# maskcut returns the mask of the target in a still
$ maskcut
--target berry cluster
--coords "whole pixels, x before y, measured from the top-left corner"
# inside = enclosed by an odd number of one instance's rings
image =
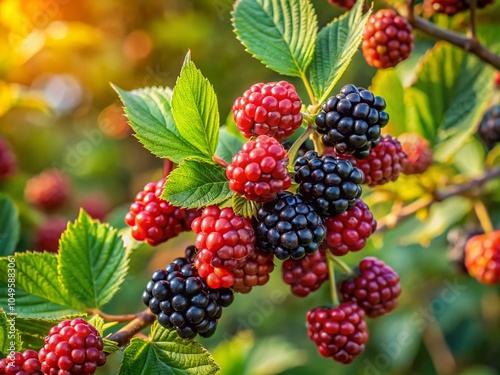
[[[486,113],[481,121],[479,126],[478,133],[480,137],[484,142],[489,149],[493,148],[496,144],[500,142],[500,105],[491,107]]]
[[[199,275],[192,262],[185,258],[177,258],[164,268],[155,271],[147,285],[142,298],[145,305],[149,307],[154,314],[158,315],[158,323],[167,328],[175,328],[179,336],[183,338],[193,338],[198,334],[204,337],[209,337],[215,332],[218,321],[222,314],[222,308],[230,305],[233,300],[233,293],[228,289],[211,289]]]
[[[22,353],[18,352],[15,352],[8,357],[0,360],[0,375],[44,375],[41,371],[41,366],[40,362],[38,358],[38,353],[33,350],[27,350]]]
[[[103,351],[103,342],[101,337],[97,330],[91,325],[81,318],[62,321],[50,330],[48,335],[45,339],[45,345],[39,352],[38,357],[41,364],[41,369],[44,374],[54,374],[63,375],[94,374],[98,366],[103,366],[106,362],[106,355]]]
[[[270,275],[274,269],[274,255],[272,254],[266,253],[256,248],[247,258],[246,262],[242,266],[237,268],[233,271],[234,277],[234,284],[232,287],[233,291],[241,293],[249,293],[254,286],[259,286],[264,285],[269,281]]]
[[[276,139],[281,140],[291,135],[302,124],[302,116],[301,111],[302,103],[293,85],[285,81],[266,83],[261,83],[255,84],[233,103],[233,111],[234,119],[238,128],[247,139],[253,136],[267,135]]]
[[[49,169],[33,177],[27,182],[24,192],[26,201],[40,209],[46,211],[52,211],[59,208],[65,204],[68,200],[70,192],[70,186],[69,181],[64,173],[56,169]]]
[[[412,26],[406,19],[396,14],[395,11],[388,9],[382,9],[371,15],[364,30],[363,36],[362,49],[364,57],[368,64],[377,68],[382,69],[393,67],[409,57],[413,49],[413,43]]]
[[[145,185],[144,189],[136,195],[134,203],[130,206],[130,210],[125,217],[125,221],[132,229],[132,236],[139,241],[145,241],[151,245],[156,246],[163,242],[178,235],[183,231],[190,230],[191,224],[195,217],[199,216],[199,210],[187,209],[177,207],[162,199],[161,197],[166,179],[164,178],[156,183],[152,182]]]
[[[474,236],[467,241],[465,252],[465,265],[470,275],[474,277],[479,281],[485,284],[495,285],[500,284],[500,230],[496,231]]]
[[[343,8],[347,10],[353,9],[352,8],[356,2],[356,0],[328,0],[330,4]]]
[[[470,0],[426,0],[424,3],[427,8],[436,13],[442,13],[447,15],[452,16],[460,12],[468,10],[470,7]],[[492,3],[495,0],[479,0],[475,3],[477,8],[483,8]]]
[[[323,105],[315,120],[318,132],[322,135],[322,141],[325,146],[333,146],[338,154],[348,153],[359,159],[363,159],[368,157],[370,149],[378,144],[381,130],[389,122],[389,115],[384,111],[386,104],[382,97],[373,95],[371,91],[349,84],[342,88],[340,94],[330,97]]]
[[[253,140],[249,141],[244,144],[241,150],[232,159],[232,163],[226,168],[226,175],[229,181],[229,185],[230,189],[239,194],[244,195],[247,199],[259,202],[271,201],[279,192],[289,188],[291,184],[291,179],[287,169],[288,161],[286,150],[280,144],[277,140],[266,135],[262,135]]]
[[[285,283],[291,286],[291,290],[293,294],[299,297],[305,297],[314,291],[320,288],[323,283],[328,279],[329,273],[324,251],[320,250],[313,254],[305,256],[304,258],[297,260],[289,259],[285,261],[282,266],[283,279]]]
[[[308,151],[305,156],[297,159],[294,168],[296,173],[295,177],[295,181],[299,183],[299,191],[307,202],[311,203],[319,213],[325,216],[331,216],[349,209],[354,206],[356,199],[360,197],[362,190],[360,185],[364,180],[364,175],[360,170],[352,166],[350,162],[346,160],[338,160],[331,156],[326,156],[320,157],[316,151]]]
[[[209,287],[214,288],[227,288],[233,285],[235,277],[233,271],[237,268],[243,267],[247,261],[247,257],[253,253],[255,249],[255,234],[250,220],[236,215],[232,208],[225,208],[221,209],[216,206],[209,206],[203,210],[201,216],[195,219],[192,224],[192,229],[196,236],[196,241],[195,245],[199,252],[196,256],[195,264],[201,277],[205,279]]]
[[[398,136],[397,139],[401,145],[402,151],[406,154],[407,158],[406,165],[403,165],[402,172],[407,175],[414,174],[422,174],[433,164],[433,153],[428,141],[416,133],[405,133]]]

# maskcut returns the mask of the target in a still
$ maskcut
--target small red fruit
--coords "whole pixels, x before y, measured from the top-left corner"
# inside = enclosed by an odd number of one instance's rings
[[[62,171],[55,169],[48,169],[28,180],[24,192],[26,201],[35,206],[45,211],[51,211],[61,207],[67,202],[70,192],[70,184],[68,179]]]
[[[467,241],[465,253],[465,265],[470,275],[474,277],[479,281],[485,284],[493,285],[500,284],[500,230],[496,230],[496,231],[472,237]]]
[[[59,240],[62,234],[66,229],[68,224],[68,220],[61,218],[56,217],[50,219],[39,227],[35,232],[35,236],[34,245],[36,249],[40,251],[57,252],[59,248]]]
[[[291,290],[293,294],[299,297],[306,297],[310,293],[319,289],[324,282],[328,280],[329,274],[328,267],[324,251],[320,250],[299,260],[289,259],[284,262],[282,266],[283,279],[285,283],[291,286]]]
[[[407,162],[402,171],[405,175],[414,174],[422,174],[433,164],[433,153],[428,141],[416,133],[405,133],[398,136],[397,138],[401,145],[403,151],[407,156]]]

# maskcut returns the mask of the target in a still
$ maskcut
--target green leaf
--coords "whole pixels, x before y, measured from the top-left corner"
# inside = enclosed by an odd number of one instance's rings
[[[73,297],[74,290],[71,295],[62,283],[57,270],[58,260],[57,256],[48,252],[38,253],[27,252],[25,253],[16,253],[15,258],[16,302],[16,312],[20,314],[27,315],[32,311],[29,307],[30,304],[40,305],[40,303],[44,305],[48,302],[54,303],[44,307],[50,307],[55,310],[79,309],[83,306]],[[8,262],[7,258],[0,258],[0,281],[4,283],[3,288],[8,282],[7,274]],[[34,299],[31,296],[38,297]],[[26,292],[24,295],[22,291]]]
[[[183,158],[192,157],[199,157],[204,159],[205,155],[187,140],[180,135],[176,128],[172,114],[171,101],[172,93],[169,88],[153,87],[127,91],[123,90],[118,87],[113,85],[113,87],[118,94],[124,106],[125,112],[129,120],[131,126],[135,132],[138,139],[148,150],[158,157],[163,158],[167,158],[176,163],[180,163]]]
[[[311,85],[316,98],[321,98],[319,101],[320,105],[328,97],[333,88],[347,68],[358,48],[362,40],[363,31],[371,10],[363,16],[363,1],[357,1],[351,11],[347,12],[332,22],[321,30],[316,41],[316,50],[311,64],[310,75]]]
[[[397,69],[379,69],[372,80],[371,91],[376,95],[382,96],[385,100],[387,104],[385,111],[390,114],[390,122],[384,129],[384,131],[394,136],[397,136],[407,131],[406,112],[404,100],[404,88],[400,78],[399,78]]]
[[[12,315],[7,315],[3,309],[0,309],[0,358],[5,358],[12,350],[17,351],[21,350],[22,344],[21,339],[17,325],[16,316]]]
[[[15,250],[17,242],[19,241],[20,232],[19,215],[18,211],[11,199],[0,193],[0,256],[5,256],[13,254]]]
[[[119,289],[128,271],[129,255],[125,250],[122,239],[118,235],[118,231],[105,224],[93,221],[82,209],[78,218],[74,223],[70,223],[67,230],[61,236],[59,256],[60,260],[58,269],[63,283],[76,299],[86,308],[97,308],[108,302]]]
[[[104,338],[103,339],[103,351],[107,353],[113,353],[121,349],[118,347],[117,342]]]
[[[235,194],[232,199],[232,204],[233,210],[236,215],[248,218],[256,217],[259,206],[255,201],[248,200],[243,196]]]
[[[200,72],[190,58],[190,53],[187,53],[180,75],[174,88],[172,99],[172,110],[176,125],[180,136],[189,141],[191,145],[199,150],[207,160],[211,160],[215,152],[217,145],[220,122],[216,95],[211,84]]]
[[[176,169],[172,171],[166,183],[162,197],[174,205],[182,207],[195,208],[216,204],[228,199],[232,196],[233,192],[229,188],[228,180],[225,173],[225,169],[217,165],[198,160],[184,160]]]
[[[308,0],[239,0],[233,13],[233,25],[238,38],[250,53],[268,67],[281,74],[298,77],[303,76],[312,59],[317,33],[317,20],[312,3]]]
[[[167,330],[155,323],[152,329],[150,342],[139,338],[132,339],[130,345],[124,350],[124,357],[118,375],[165,375],[169,374],[176,375],[211,375],[220,374],[220,369],[214,361],[210,354],[198,343],[192,340],[180,339],[174,330]]]
[[[459,49],[443,42],[438,42],[434,48],[430,50],[421,61],[418,69],[416,82],[405,90],[405,103],[408,115],[407,120],[412,131],[419,133],[435,144],[439,144],[435,150],[434,159],[443,163],[451,158],[475,131],[492,91],[493,82],[492,78],[493,70],[474,56],[470,55]]]
[[[230,133],[228,131],[226,127],[221,127],[219,135],[219,141],[216,152],[216,155],[223,159],[226,163],[231,163],[232,157],[240,151],[244,143],[242,140]]]

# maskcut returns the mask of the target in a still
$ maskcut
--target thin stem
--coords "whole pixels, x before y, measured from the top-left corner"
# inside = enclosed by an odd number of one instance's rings
[[[476,14],[477,0],[471,0],[469,1],[470,11],[470,22],[469,33],[469,37],[472,41],[477,42],[476,33]]]
[[[479,200],[475,200],[474,205],[474,209],[484,233],[489,233],[494,231],[494,227],[491,221],[490,217],[486,208],[483,202]]]
[[[334,307],[338,306],[340,303],[337,290],[335,278],[335,263],[332,257],[327,253],[327,260],[329,271],[329,279],[330,283],[331,293],[332,302]]]
[[[170,160],[166,158],[164,159],[163,160],[163,177],[168,177],[173,168],[173,162]]]
[[[472,40],[461,34],[440,27],[418,16],[413,16],[413,18],[407,18],[413,27],[437,39],[443,40],[475,55],[485,62],[496,68],[498,70],[500,70],[500,56],[496,55],[485,46],[476,40]]]
[[[216,163],[226,169],[227,168],[229,164],[221,158],[218,156],[214,154],[212,158]]]
[[[107,314],[98,309],[91,309],[86,312],[90,315],[97,315],[104,319],[105,321],[120,322],[129,322],[135,319],[138,316],[135,314],[115,315]]]
[[[334,255],[330,255],[334,263],[338,265],[347,275],[354,275],[354,271],[342,260],[338,257],[332,256]]]
[[[117,342],[117,345],[120,347],[127,345],[133,337],[145,328],[154,323],[156,316],[148,308],[137,315],[137,317],[128,324],[116,332],[107,337],[107,339]]]
[[[456,362],[449,348],[443,333],[435,319],[430,319],[422,335],[424,344],[427,349],[436,370],[439,375],[448,375],[453,374],[456,368]]]
[[[321,141],[321,136],[316,132],[315,132],[311,134],[311,139],[313,143],[315,151],[322,155],[324,151],[324,146],[322,142]]]
[[[315,106],[317,106],[317,101],[316,97],[315,97],[311,86],[308,79],[307,78],[305,72],[302,72],[301,74],[301,78],[303,82],[307,92],[312,105]]]
[[[293,164],[293,162],[298,151],[301,145],[306,141],[310,134],[314,132],[315,128],[311,126],[308,126],[304,132],[300,135],[291,147],[288,152],[288,158],[290,163]]]
[[[441,202],[452,197],[460,195],[477,188],[489,181],[496,178],[500,177],[500,166],[489,170],[479,177],[462,184],[457,184],[449,187],[443,190],[434,190],[430,196],[423,197],[397,210],[396,212],[392,212],[385,217],[379,220],[377,231],[381,232],[395,226],[402,221],[417,212],[418,210],[430,207],[433,204],[437,202]]]

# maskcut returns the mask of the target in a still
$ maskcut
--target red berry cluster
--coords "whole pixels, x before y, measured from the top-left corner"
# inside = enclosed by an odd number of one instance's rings
[[[285,81],[279,81],[266,84],[262,83],[255,84],[234,102],[233,109],[234,119],[238,128],[245,137],[249,138],[253,136],[266,135],[273,137],[279,141],[289,136],[301,125],[302,121],[301,107],[302,103],[293,85]]]
[[[315,308],[308,312],[306,317],[308,333],[309,338],[317,345],[319,354],[325,357],[330,357],[339,362],[345,364],[350,364],[356,356],[362,353],[368,340],[368,332],[366,323],[364,319],[365,315],[364,311],[354,302],[346,302],[334,308],[320,307]]]
[[[47,375],[51,374],[63,375],[94,374],[98,366],[103,366],[106,362],[106,356],[103,350],[103,342],[101,336],[94,327],[81,318],[63,321],[58,324],[49,331],[49,335],[45,339],[45,345],[39,352],[39,358],[41,365],[42,372]]]
[[[59,240],[62,234],[66,229],[68,224],[68,220],[59,217],[55,217],[50,219],[38,228],[35,233],[35,239],[34,241],[36,249],[42,251],[57,252],[59,248]]]
[[[366,241],[376,229],[377,224],[369,208],[361,199],[357,199],[353,208],[331,217],[326,218],[325,223],[327,231],[325,239],[321,247],[326,250],[337,256],[342,256],[346,254],[350,251],[358,251],[364,248]]]
[[[249,293],[254,286],[261,286],[266,284],[269,280],[271,272],[274,270],[274,255],[266,253],[256,248],[247,258],[245,263],[240,267],[236,268],[233,272],[234,276],[234,284],[232,287],[233,291],[241,293]]]
[[[320,288],[323,283],[328,280],[329,274],[328,267],[324,251],[320,250],[312,254],[298,260],[289,259],[284,262],[282,266],[283,279],[287,284],[291,286],[291,290],[293,294],[299,297],[305,297],[314,291]]]
[[[70,194],[70,186],[69,181],[65,174],[61,171],[56,169],[49,169],[33,177],[27,182],[24,193],[26,201],[35,206],[45,211],[52,211],[61,207],[67,202]]]
[[[413,43],[412,26],[406,19],[396,14],[393,10],[387,9],[382,9],[371,15],[364,30],[362,46],[363,54],[368,64],[377,68],[382,69],[396,66],[400,62],[407,59],[410,55],[413,49]]]
[[[496,230],[496,231],[475,236],[469,239],[466,244],[465,255],[465,265],[470,275],[474,277],[479,281],[485,284],[495,285],[500,284],[500,230]]]
[[[209,206],[203,210],[201,216],[195,219],[192,224],[192,229],[196,235],[196,241],[195,245],[199,252],[196,256],[195,261],[195,265],[198,270],[199,275],[206,280],[208,286],[213,289],[230,287],[234,284],[235,280],[234,270],[244,267],[248,257],[255,251],[255,234],[250,220],[236,215],[232,208],[225,208],[221,209],[216,206]]]
[[[405,175],[414,174],[422,174],[433,164],[433,153],[428,141],[416,133],[405,133],[398,136],[397,140],[400,142],[402,150],[407,156],[407,162],[402,171]]]
[[[343,8],[347,10],[353,9],[352,8],[356,2],[356,0],[328,0],[330,4]]]
[[[22,353],[18,352],[15,352],[8,357],[0,360],[0,375],[43,375],[41,371],[41,366],[40,362],[38,358],[38,353],[33,350],[27,350]]]
[[[16,163],[17,163],[15,154],[12,151],[10,144],[4,138],[0,137],[0,180],[7,178],[11,176],[15,173],[16,169]]]
[[[186,209],[175,206],[164,200],[161,197],[166,179],[165,177],[156,183],[152,182],[145,185],[144,189],[136,195],[135,202],[130,206],[130,210],[125,217],[125,221],[132,229],[132,236],[139,241],[145,241],[151,245],[156,246],[163,242],[178,235],[183,231],[188,231],[194,218],[199,215],[199,210]]]
[[[229,185],[230,189],[239,194],[244,195],[247,199],[260,202],[270,201],[280,192],[289,188],[291,184],[291,179],[287,169],[288,162],[287,153],[283,147],[277,140],[266,135],[262,135],[253,140],[251,140],[245,143],[242,148],[232,159],[232,163],[226,168],[226,175],[229,180]]]

